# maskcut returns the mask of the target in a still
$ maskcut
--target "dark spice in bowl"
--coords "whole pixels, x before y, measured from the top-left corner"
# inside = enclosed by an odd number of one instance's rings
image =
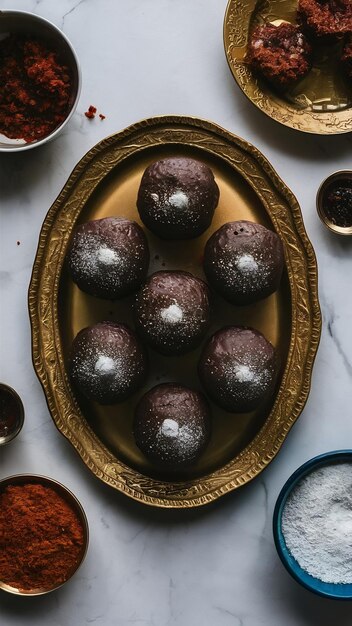
[[[0,444],[7,443],[13,439],[20,431],[22,427],[24,419],[24,408],[21,400],[17,393],[10,387],[0,382]]]
[[[54,488],[31,482],[22,484],[8,484],[0,495],[0,581],[20,591],[30,591],[34,589],[51,590],[65,582],[77,568],[81,560],[84,546],[84,529],[78,514],[70,505]]]
[[[334,224],[340,227],[352,227],[352,177],[349,179],[336,180],[327,187],[323,199],[323,209],[328,219]]]
[[[30,142],[44,138],[63,123],[69,111],[71,102],[72,80],[68,66],[61,60],[59,52],[52,48],[51,44],[37,37],[27,36],[20,33],[14,33],[0,41],[0,82],[1,86],[0,101],[0,133],[11,139],[21,139]]]

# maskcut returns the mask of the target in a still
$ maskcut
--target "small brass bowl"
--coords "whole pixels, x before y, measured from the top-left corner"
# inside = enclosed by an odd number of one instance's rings
[[[339,226],[333,223],[326,214],[324,208],[324,196],[329,186],[335,181],[352,180],[352,170],[341,170],[335,172],[326,178],[321,184],[318,190],[316,200],[317,211],[320,218],[324,225],[331,231],[337,234],[344,235],[352,235],[352,226],[347,226],[345,227]]]
[[[22,139],[12,139],[8,138],[4,135],[0,135],[0,152],[15,152],[27,150],[42,145],[55,138],[64,128],[71,118],[75,111],[78,103],[81,89],[81,71],[79,61],[76,53],[71,43],[66,36],[59,28],[49,21],[42,17],[33,13],[22,11],[5,10],[0,12],[0,40],[9,34],[18,33],[41,38],[50,42],[53,48],[59,52],[66,65],[69,67],[72,75],[71,95],[68,110],[65,118],[62,123],[55,128],[48,134],[40,139],[27,142]]]
[[[0,480],[0,495],[8,485],[39,484],[52,489],[66,501],[70,507],[77,515],[83,529],[83,542],[82,549],[75,567],[71,569],[64,581],[54,586],[50,586],[43,588],[35,588],[28,590],[20,589],[7,584],[0,580],[0,589],[16,595],[27,596],[36,596],[45,594],[53,591],[61,587],[72,577],[82,564],[87,552],[89,540],[89,531],[87,518],[82,506],[76,497],[67,487],[55,480],[45,476],[29,474],[17,474]]]
[[[0,383],[0,446],[8,443],[14,439],[18,435],[22,428],[24,421],[24,407],[21,398],[14,389],[4,383]],[[14,411],[14,416],[12,422],[7,428],[6,432],[2,432],[2,421],[5,417],[5,414],[8,409],[9,412]]]

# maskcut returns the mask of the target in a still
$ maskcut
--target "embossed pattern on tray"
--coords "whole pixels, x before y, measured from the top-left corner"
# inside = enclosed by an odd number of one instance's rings
[[[289,430],[302,411],[309,392],[312,368],[320,336],[321,320],[317,292],[317,270],[314,252],[306,234],[297,201],[262,154],[253,146],[212,123],[188,117],[167,116],[145,120],[104,140],[87,153],[74,169],[62,191],[48,212],[42,228],[29,291],[29,305],[32,328],[33,363],[43,386],[52,417],[58,429],[72,444],[91,471],[104,482],[133,498],[150,505],[166,507],[192,507],[205,504],[246,483],[259,474],[278,452]],[[259,307],[259,312],[272,311],[286,321],[287,346],[284,351],[285,359],[280,385],[273,403],[251,437],[231,454],[222,452],[205,462],[194,475],[188,475],[182,480],[166,480],[152,474],[134,455],[132,444],[121,452],[99,432],[100,414],[92,415],[79,405],[70,386],[66,370],[68,345],[78,326],[86,322],[85,318],[66,320],[67,309],[75,311],[79,303],[88,303],[87,296],[80,294],[66,281],[63,266],[69,238],[76,221],[89,219],[104,209],[104,194],[114,199],[111,189],[133,186],[128,192],[134,198],[136,181],[130,181],[129,166],[137,181],[143,162],[167,151],[192,154],[212,163],[225,198],[233,198],[238,185],[250,205],[258,205],[262,221],[268,221],[281,237],[285,248],[287,288]],[[220,416],[218,429],[224,427],[227,436],[231,429],[231,423]],[[280,328],[272,328],[274,342],[280,342]],[[270,329],[269,320],[263,319],[264,327]]]
[[[224,43],[226,57],[231,71],[237,83],[249,100],[268,116],[280,123],[294,129],[315,134],[337,134],[352,131],[352,88],[338,67],[338,60],[342,47],[342,41],[332,45],[315,45],[313,68],[308,75],[291,90],[282,96],[276,93],[267,82],[255,76],[246,62],[245,56],[249,37],[254,25],[267,21],[284,20],[296,23],[297,0],[229,0],[224,18]]]

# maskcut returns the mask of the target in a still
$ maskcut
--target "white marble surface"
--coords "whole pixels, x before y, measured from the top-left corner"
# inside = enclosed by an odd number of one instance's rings
[[[285,572],[275,552],[271,528],[273,506],[282,484],[301,463],[320,452],[352,446],[352,241],[331,236],[319,223],[315,210],[315,192],[322,179],[334,170],[352,167],[352,134],[334,137],[304,136],[279,126],[250,105],[235,84],[228,69],[223,50],[222,29],[226,0],[22,0],[7,2],[0,0],[0,9],[30,10],[47,18],[62,28],[74,45],[82,63],[83,87],[77,112],[62,136],[44,148],[17,155],[0,155],[1,283],[0,380],[14,386],[24,399],[27,419],[22,433],[14,443],[0,451],[0,477],[19,472],[45,473],[63,482],[76,493],[87,511],[91,530],[90,550],[84,565],[71,582],[56,593],[33,599],[12,597],[3,593],[0,599],[0,625],[65,626],[89,624],[123,626],[131,624],[154,626],[310,626],[352,625],[351,603],[343,604],[318,598],[298,586]],[[214,121],[255,144],[265,154],[300,201],[308,233],[317,252],[320,274],[320,298],[324,319],[322,337],[308,403],[277,458],[261,476],[250,485],[207,508],[186,512],[161,511],[142,507],[103,485],[90,474],[74,451],[54,427],[43,394],[32,367],[30,331],[27,308],[27,291],[40,228],[46,213],[77,161],[99,140],[144,117],[169,113],[191,114]],[[107,119],[88,121],[83,115],[89,105],[94,103]]]

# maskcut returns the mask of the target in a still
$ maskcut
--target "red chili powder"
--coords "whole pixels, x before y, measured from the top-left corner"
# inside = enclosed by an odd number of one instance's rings
[[[19,34],[12,34],[0,42],[0,132],[10,138],[15,139],[22,139],[29,142],[43,138],[49,134],[64,121],[70,108],[71,80],[69,68],[61,62],[59,53],[50,47],[45,41]]]
[[[93,119],[95,117],[97,110],[96,106],[90,105],[88,109],[89,110],[85,112],[85,116],[89,119]]]
[[[69,505],[53,488],[31,483],[22,485],[8,485],[0,496],[0,580],[20,590],[28,590],[44,588],[52,588],[64,582],[77,566],[82,554],[84,538],[82,525],[76,513]]]

